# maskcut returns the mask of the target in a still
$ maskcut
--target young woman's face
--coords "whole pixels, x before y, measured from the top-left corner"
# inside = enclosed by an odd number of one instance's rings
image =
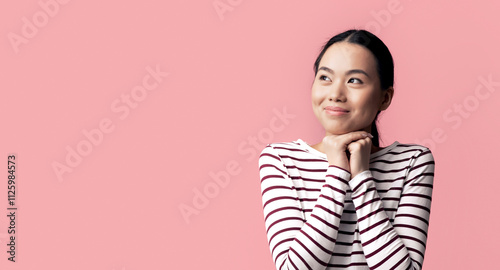
[[[332,45],[327,49],[322,58],[319,65],[317,74],[312,87],[312,102],[314,113],[327,132],[327,136],[332,134],[339,135],[354,131],[364,130],[371,133],[371,124],[375,117],[378,111],[386,109],[389,104],[384,103],[384,93],[388,91],[382,91],[380,87],[380,83],[376,69],[376,60],[369,50],[360,45],[344,42],[339,42]]]

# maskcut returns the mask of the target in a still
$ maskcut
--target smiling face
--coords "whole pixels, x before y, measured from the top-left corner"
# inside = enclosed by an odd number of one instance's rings
[[[337,42],[330,46],[325,52],[319,64],[318,69],[312,88],[312,104],[314,113],[326,131],[326,135],[338,135],[361,130],[371,132],[371,124],[379,110],[385,110],[390,104],[393,92],[392,86],[388,91],[381,90],[379,77],[376,68],[376,59],[370,51],[361,45],[344,42]]]

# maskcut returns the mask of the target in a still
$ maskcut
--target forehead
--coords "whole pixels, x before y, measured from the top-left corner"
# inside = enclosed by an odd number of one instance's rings
[[[352,69],[361,69],[365,71],[369,74],[374,74],[376,71],[376,62],[375,58],[371,52],[363,46],[356,44],[345,42],[339,42],[332,45],[327,49],[320,62],[320,67],[325,66],[335,71],[344,71]]]

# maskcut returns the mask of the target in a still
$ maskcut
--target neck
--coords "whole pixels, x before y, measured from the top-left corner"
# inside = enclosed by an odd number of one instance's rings
[[[372,154],[376,152],[381,150],[383,148],[375,146],[372,144],[371,148],[371,152]]]

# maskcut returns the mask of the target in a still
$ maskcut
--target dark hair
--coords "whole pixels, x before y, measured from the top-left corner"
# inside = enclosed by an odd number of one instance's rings
[[[373,54],[376,60],[376,68],[379,78],[381,88],[383,91],[394,85],[394,65],[392,56],[386,45],[376,36],[370,32],[365,30],[351,29],[334,36],[324,45],[314,64],[314,71],[316,77],[321,59],[328,48],[335,43],[343,41],[364,46],[366,48]],[[379,136],[376,122],[380,111],[378,111],[372,123],[371,129],[371,133],[373,136],[372,143],[379,148]]]

